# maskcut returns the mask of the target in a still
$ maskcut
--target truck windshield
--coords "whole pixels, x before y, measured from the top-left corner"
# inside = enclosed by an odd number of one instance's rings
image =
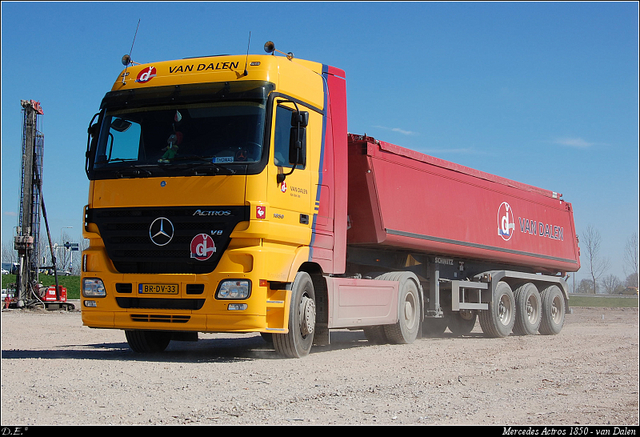
[[[234,164],[248,164],[260,161],[262,156],[265,113],[264,104],[253,102],[215,102],[144,108],[107,110],[102,120],[102,126],[95,153],[94,170],[112,170],[116,177],[128,176],[123,171],[127,169],[145,169],[143,173],[138,172],[138,176],[151,175],[154,170],[184,169],[209,163],[216,171]]]
[[[179,176],[199,174],[256,174],[266,162],[263,156],[267,99],[275,87],[273,83],[260,81],[238,81],[164,86],[114,91],[107,93],[101,104],[100,129],[97,138],[92,139],[91,148],[87,156],[87,171],[90,179],[105,179],[109,178],[163,176],[167,174]]]

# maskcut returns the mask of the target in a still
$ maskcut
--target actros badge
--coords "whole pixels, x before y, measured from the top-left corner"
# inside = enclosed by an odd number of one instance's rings
[[[159,217],[152,222],[149,228],[149,236],[151,240],[155,245],[159,246],[163,246],[167,244],[172,240],[174,233],[174,227],[171,221],[164,217]]]

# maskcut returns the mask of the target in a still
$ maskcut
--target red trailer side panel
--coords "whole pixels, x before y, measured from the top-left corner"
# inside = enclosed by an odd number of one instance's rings
[[[349,209],[350,226],[347,243],[354,245],[380,245],[413,250],[440,255],[462,257],[528,267],[544,273],[577,271],[580,265],[571,204],[562,200],[560,194],[496,176],[366,137],[349,135]]]

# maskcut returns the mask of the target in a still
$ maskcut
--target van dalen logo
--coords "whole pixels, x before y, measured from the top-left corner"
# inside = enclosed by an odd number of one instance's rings
[[[503,202],[500,206],[498,210],[497,218],[498,222],[498,236],[499,234],[504,241],[509,241],[513,235],[515,231],[515,222],[511,206],[507,202]]]
[[[215,243],[211,237],[204,233],[202,233],[195,236],[192,240],[190,245],[191,257],[199,261],[205,261],[209,259],[216,251]]]
[[[150,66],[140,71],[136,79],[136,82],[141,83],[145,83],[152,79],[152,78],[156,76],[156,68],[152,66]]]
[[[151,240],[155,245],[159,246],[163,246],[167,244],[172,240],[174,233],[174,227],[171,221],[164,217],[159,217],[152,222],[149,228],[149,236]]]

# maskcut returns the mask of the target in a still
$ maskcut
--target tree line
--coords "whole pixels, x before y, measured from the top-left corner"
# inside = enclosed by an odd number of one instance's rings
[[[612,274],[607,274],[611,266],[609,258],[602,254],[602,238],[598,230],[589,224],[580,238],[580,243],[582,267],[588,270],[590,278],[581,280],[575,292],[580,293],[603,294],[621,294],[626,293],[637,294],[638,288],[638,234],[634,233],[626,239],[623,254],[623,270],[627,278],[623,280]]]
[[[582,279],[573,291],[577,293],[596,294],[619,294],[638,291],[638,235],[636,232],[627,238],[623,253],[623,270],[626,276],[623,280],[612,274],[608,274],[611,264],[609,258],[602,253],[602,239],[598,230],[589,224],[580,238],[582,269],[587,269],[590,279]],[[81,267],[81,251],[88,246],[86,239],[80,242],[80,251],[74,253],[63,246],[65,242],[70,241],[70,236],[61,232],[60,241],[53,241],[54,251],[56,255],[56,266],[58,271],[67,271],[74,275],[79,275]],[[13,239],[2,244],[2,263],[13,263],[18,262],[18,256],[13,247]],[[45,267],[53,265],[51,258],[51,250],[46,239],[41,239],[39,251],[41,259],[40,265]]]
[[[66,243],[74,240],[65,232],[61,231],[58,241],[53,235],[52,237],[53,253],[55,254],[56,262],[56,270],[61,273],[68,272],[72,275],[76,276],[80,275],[81,267],[82,250],[88,247],[88,240],[82,240],[79,244],[79,251],[71,251],[68,247],[64,247]],[[45,235],[45,238],[40,238],[38,243],[39,265],[42,273],[45,274],[52,270],[53,262],[51,253],[52,251],[48,240]],[[14,264],[19,262],[18,254],[14,247],[13,238],[7,241],[3,241],[2,248],[2,261],[4,267],[5,264]]]

